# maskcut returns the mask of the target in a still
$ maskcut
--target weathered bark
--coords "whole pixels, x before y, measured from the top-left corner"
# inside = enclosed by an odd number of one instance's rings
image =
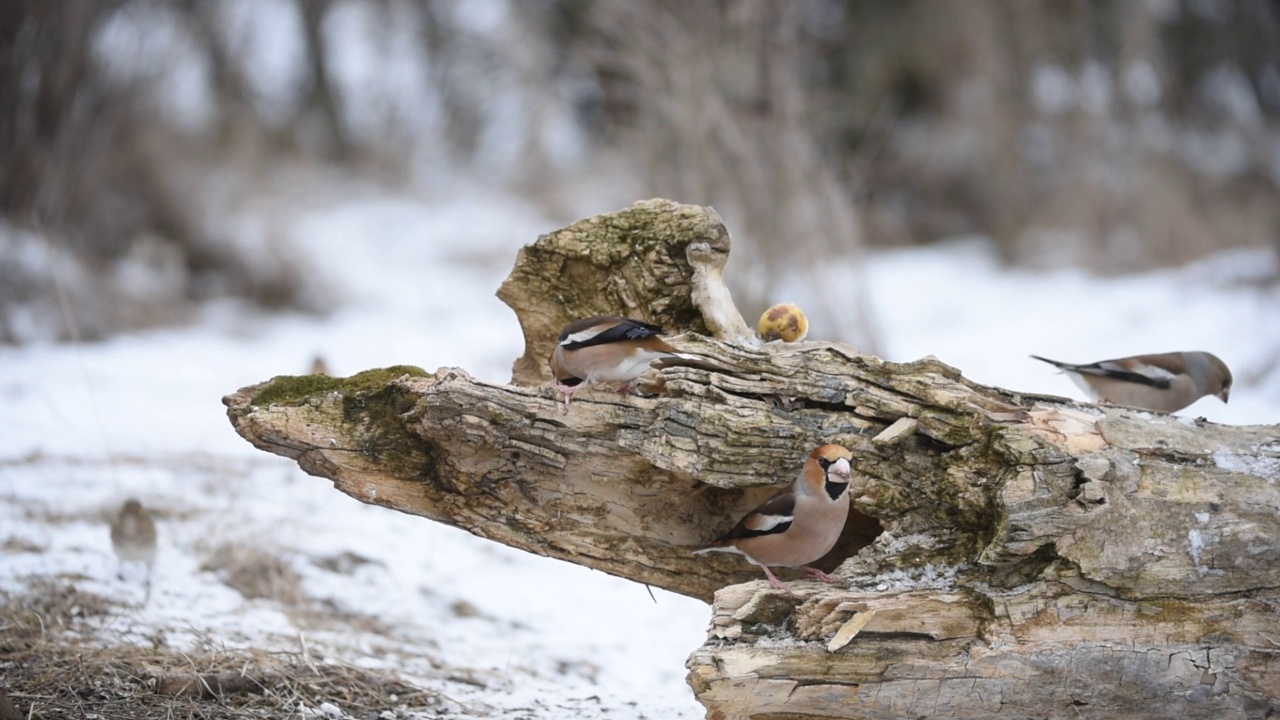
[[[260,448],[287,456],[361,500],[431,517],[508,544],[715,602],[709,641],[689,658],[690,684],[714,718],[873,717],[1262,717],[1280,709],[1280,617],[1276,613],[1280,583],[1280,427],[1227,427],[980,386],[935,359],[891,364],[836,343],[753,344],[719,279],[730,242],[713,211],[655,201],[573,225],[525,249],[501,294],[519,313],[528,343],[515,371],[517,382],[536,383],[560,325],[575,315],[618,313],[647,317],[683,329],[712,330],[719,340],[689,333],[672,341],[711,362],[662,368],[659,395],[623,398],[606,390],[586,390],[563,415],[550,387],[484,385],[456,369],[391,368],[349,378],[279,378],[225,398],[236,430]],[[793,475],[810,449],[823,442],[843,443],[855,454],[854,519],[822,568],[838,567],[849,588],[795,581],[793,595],[773,590],[740,557],[689,555]]]

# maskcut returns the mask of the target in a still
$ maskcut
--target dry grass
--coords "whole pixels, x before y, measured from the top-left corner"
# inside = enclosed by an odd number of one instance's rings
[[[189,653],[166,647],[119,646],[105,647],[89,640],[87,618],[104,616],[119,610],[108,599],[79,591],[72,584],[36,579],[25,596],[0,595],[0,686],[15,704],[21,717],[174,718],[247,718],[295,716],[330,702],[349,716],[368,718],[427,717],[469,709],[437,692],[414,687],[390,673],[362,669],[316,657],[307,652],[277,652],[209,647]]]
[[[262,544],[241,541],[223,543],[206,553],[200,570],[215,572],[223,583],[234,589],[247,599],[262,599],[276,602],[296,626],[313,630],[340,627],[391,637],[395,635],[395,629],[375,616],[345,606],[331,599],[316,599],[308,596],[303,589],[301,577],[285,559]],[[343,553],[312,562],[318,566],[340,574],[350,575],[360,566],[377,562],[351,553]]]
[[[243,543],[225,543],[214,549],[202,563],[201,570],[216,572],[225,583],[239,592],[247,599],[270,599],[287,606],[300,606],[307,600],[301,587],[301,579],[295,570],[280,557],[258,545]]]

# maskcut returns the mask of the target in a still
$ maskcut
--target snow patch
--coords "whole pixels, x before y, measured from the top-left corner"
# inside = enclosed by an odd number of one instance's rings
[[[1201,556],[1205,546],[1199,529],[1193,528],[1188,533],[1189,553],[1198,572],[1203,575],[1208,570],[1201,565]]]
[[[873,586],[877,592],[890,592],[914,590],[944,590],[954,588],[959,566],[949,565],[937,565],[930,563],[921,567],[891,570],[869,578],[861,579],[851,582],[851,587],[864,588]]]
[[[1264,479],[1273,484],[1280,478],[1280,457],[1270,456],[1261,454],[1262,450],[1259,448],[1254,450],[1254,454],[1241,454],[1220,450],[1212,453],[1212,457],[1217,467],[1225,471],[1254,476]]]

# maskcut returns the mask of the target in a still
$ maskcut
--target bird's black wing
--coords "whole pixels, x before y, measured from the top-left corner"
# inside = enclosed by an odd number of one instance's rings
[[[559,338],[559,345],[566,350],[572,350],[626,340],[638,340],[661,335],[663,331],[661,326],[628,318],[618,317],[598,316],[579,320],[569,324],[562,332]]]
[[[788,489],[773,497],[746,515],[729,531],[717,539],[716,543],[724,543],[732,540],[781,533],[789,529],[793,521],[795,505],[795,494]]]

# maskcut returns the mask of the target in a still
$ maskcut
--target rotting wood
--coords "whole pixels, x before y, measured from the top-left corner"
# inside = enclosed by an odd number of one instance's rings
[[[1280,427],[1229,427],[976,385],[937,359],[891,364],[836,343],[746,343],[726,290],[695,287],[706,278],[716,283],[730,244],[722,223],[709,209],[653,200],[546,235],[523,252],[500,295],[517,311],[528,342],[510,387],[480,383],[458,369],[371,374],[314,385],[283,378],[226,397],[235,429],[260,448],[289,457],[361,500],[433,518],[510,545],[713,601],[709,640],[689,659],[689,682],[712,718],[1262,717],[1280,711],[1280,602]],[[809,450],[823,442],[841,442],[855,454],[854,519],[822,566],[850,579],[848,588],[796,581],[794,595],[773,590],[739,557],[689,555],[794,475]],[[565,416],[541,379],[555,334],[569,318],[592,314],[628,314],[690,331],[672,343],[714,361],[714,366],[665,366],[654,397],[621,397],[604,389],[586,390]]]

